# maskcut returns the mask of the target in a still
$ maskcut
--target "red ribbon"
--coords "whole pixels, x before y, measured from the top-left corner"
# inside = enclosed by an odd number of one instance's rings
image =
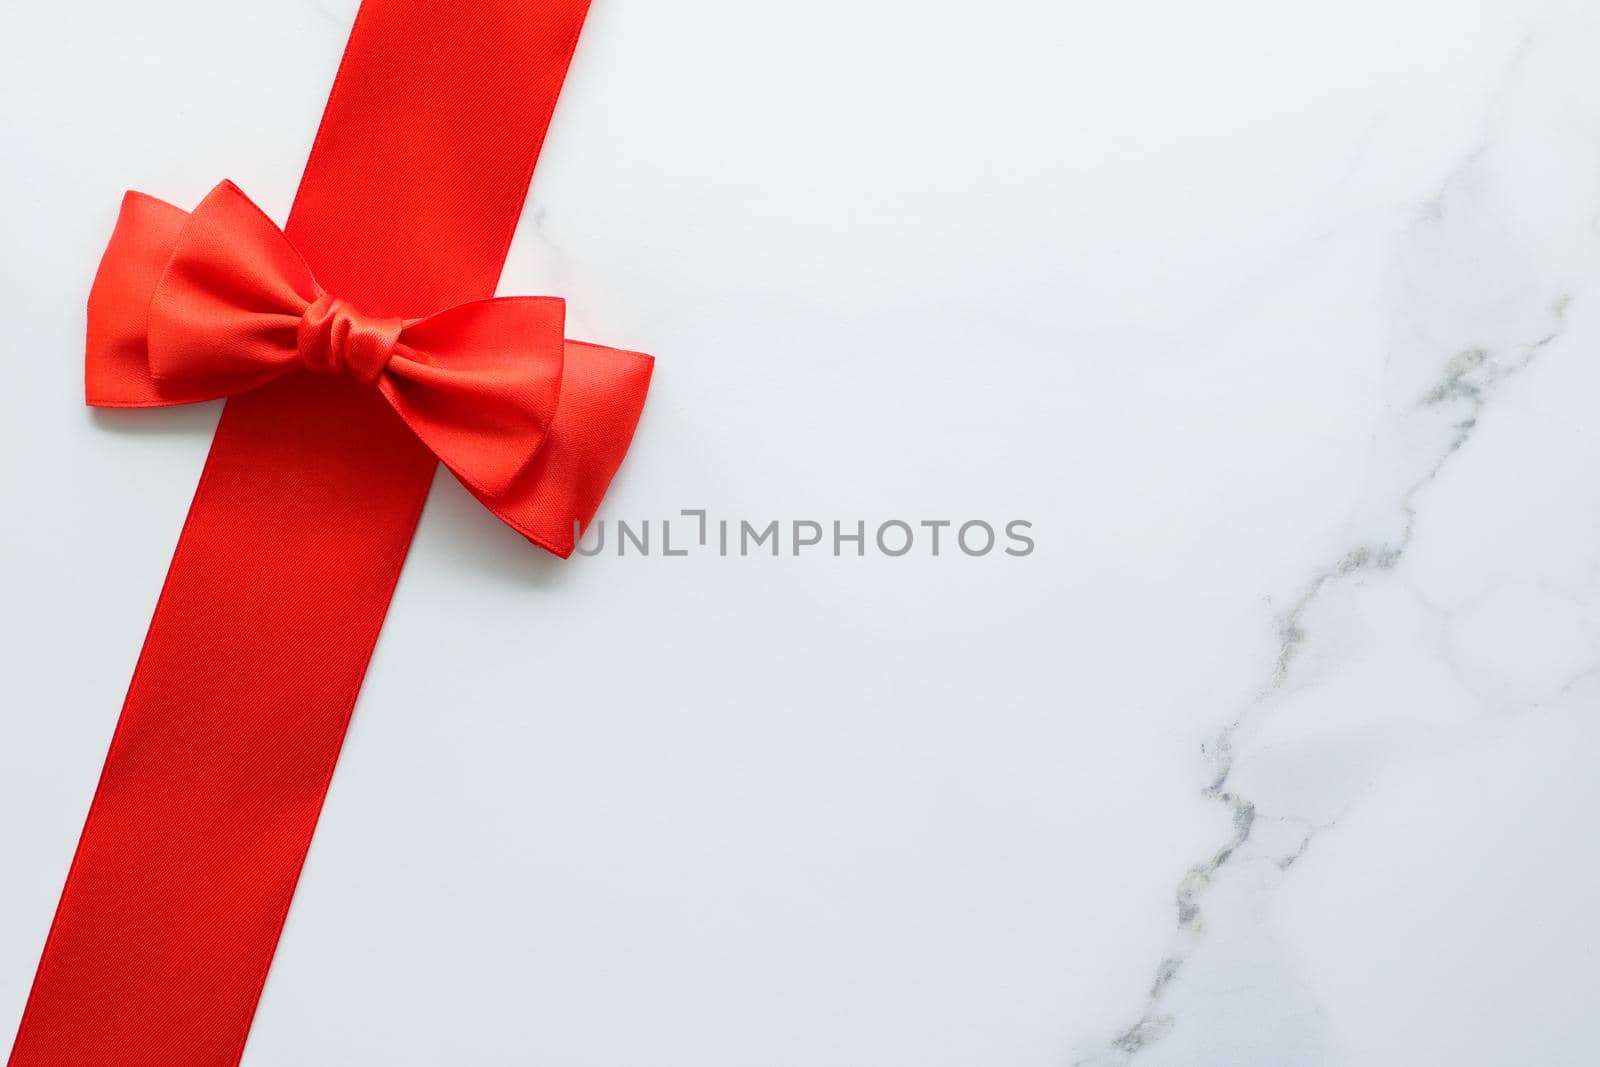
[[[91,301],[90,402],[150,405],[230,394],[161,594],[9,1060],[11,1067],[205,1067],[237,1064],[372,649],[439,456],[501,517],[553,551],[571,551],[572,520],[589,517],[626,446],[650,370],[643,357],[560,339],[560,303],[534,300],[471,304],[492,295],[588,0],[481,0],[446,6],[430,0],[366,0],[359,13],[287,225],[280,236],[226,185],[189,217],[153,199],[130,196]]]
[[[141,193],[128,193],[89,298],[86,385],[88,404],[107,407],[149,407],[214,399],[248,391],[298,369],[346,376],[375,388],[414,434],[490,509],[531,540],[564,558],[573,552],[576,524],[588,524],[627,448],[644,401],[653,361],[640,354],[563,340],[564,302],[551,296],[475,300],[417,319],[371,317],[324,290],[288,238],[231,183],[223,182],[191,214]]]

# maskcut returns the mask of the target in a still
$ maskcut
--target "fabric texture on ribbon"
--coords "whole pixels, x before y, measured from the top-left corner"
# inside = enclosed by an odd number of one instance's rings
[[[235,185],[224,181],[190,214],[145,194],[128,193],[89,299],[85,381],[88,404],[109,407],[143,407],[214,399],[248,391],[297,369],[345,376],[375,387],[416,436],[490,509],[531,540],[564,558],[573,552],[576,528],[589,522],[628,447],[647,392],[653,360],[641,354],[563,340],[564,301],[553,297],[507,297],[466,302],[422,318],[374,318],[324,290],[290,241]],[[554,463],[538,461],[546,448]]]
[[[480,333],[479,312],[439,312],[491,297],[586,10],[588,0],[365,0],[359,12],[291,212],[264,283],[283,304],[220,314],[228,342],[203,360],[180,339],[196,323],[155,305],[171,264],[150,249],[178,249],[189,221],[177,208],[132,196],[95,288],[101,361],[91,383],[96,403],[175,404],[230,393],[149,629],[9,1059],[11,1067],[226,1067],[238,1063],[369,659],[438,461],[408,420],[426,415],[434,444],[458,429],[432,400],[454,341]],[[526,405],[549,422],[525,469],[510,460],[474,492],[500,514],[537,514],[542,488],[521,500],[519,486],[571,483],[551,498],[580,512],[589,507],[584,469],[609,462],[607,448],[564,417],[630,427],[636,402],[612,392],[608,360],[639,368],[638,357],[564,341],[554,414],[541,385]],[[536,309],[534,381],[546,382],[553,359],[549,304]],[[302,368],[275,373],[285,353],[323,372]],[[501,436],[499,424],[470,431]],[[132,354],[143,335],[146,362]]]

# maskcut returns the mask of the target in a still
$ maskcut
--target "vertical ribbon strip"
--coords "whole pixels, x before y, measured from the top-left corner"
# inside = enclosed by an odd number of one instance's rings
[[[224,1067],[238,1062],[358,692],[437,463],[376,393],[348,379],[299,373],[228,401],[153,617],[9,1060],[10,1067]],[[321,281],[375,316],[414,317],[493,293],[545,132],[587,9],[588,0],[365,0],[356,21],[285,230]]]

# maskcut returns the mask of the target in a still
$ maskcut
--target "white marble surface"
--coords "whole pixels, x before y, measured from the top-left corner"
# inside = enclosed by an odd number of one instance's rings
[[[596,0],[502,286],[567,295],[580,335],[657,354],[652,404],[604,515],[638,520],[692,507],[747,518],[1029,518],[1039,546],[1028,558],[543,559],[440,477],[383,635],[244,1060],[247,1066],[540,1064],[603,1067],[1571,1065],[1600,1063],[1599,892],[1600,500],[1600,18],[1587,3],[1486,0],[1098,4]],[[230,176],[282,219],[355,8],[353,0],[113,3],[0,6],[0,286],[0,507],[0,1032],[12,1032],[217,409],[97,419],[80,407],[82,300],[123,187],[189,202]]]

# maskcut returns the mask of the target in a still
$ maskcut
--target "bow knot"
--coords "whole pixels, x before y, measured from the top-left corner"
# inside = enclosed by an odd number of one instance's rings
[[[210,400],[247,391],[300,369],[358,379],[376,389],[407,427],[482,503],[529,539],[565,558],[574,548],[577,529],[590,520],[625,453],[644,402],[653,361],[648,356],[564,339],[564,302],[552,297],[510,297],[464,303],[421,318],[385,318],[367,314],[325,291],[291,242],[238,188],[225,181],[189,213],[143,194],[128,193],[89,297],[86,398],[94,406],[147,407]]]
[[[297,352],[300,362],[309,369],[320,373],[344,374],[367,384],[375,383],[388,366],[405,323],[403,319],[368,316],[354,308],[348,302],[324,292],[311,302],[302,313],[297,326]]]

